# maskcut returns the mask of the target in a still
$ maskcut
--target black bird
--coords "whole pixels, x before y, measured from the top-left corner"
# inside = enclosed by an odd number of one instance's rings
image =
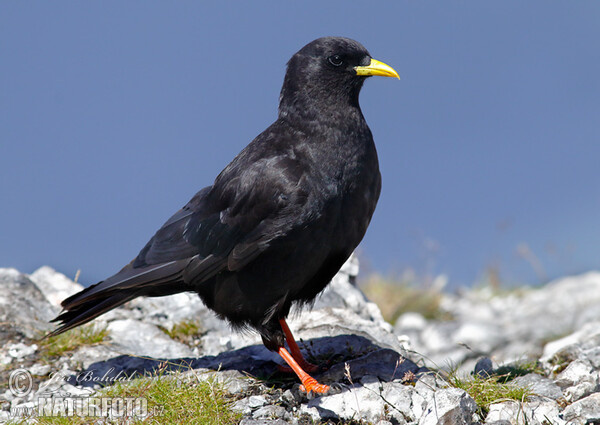
[[[366,78],[375,75],[400,78],[391,67],[374,59],[360,43],[347,38],[324,37],[307,44],[290,59],[281,92],[278,119],[246,147],[217,177],[212,185],[201,190],[160,228],[134,260],[114,275],[62,301],[63,312],[56,319],[61,325],[49,335],[55,335],[87,322],[112,309],[140,296],[164,296],[186,291],[197,292],[206,305],[237,328],[252,328],[259,332],[266,347],[279,353],[297,374],[307,392],[326,393],[330,387],[318,383],[303,370],[313,371],[317,368],[304,360],[285,321],[292,305],[311,303],[330,281],[363,238],[380,194],[381,181],[376,150],[371,133],[359,106],[359,93]],[[283,345],[287,341],[290,351]]]

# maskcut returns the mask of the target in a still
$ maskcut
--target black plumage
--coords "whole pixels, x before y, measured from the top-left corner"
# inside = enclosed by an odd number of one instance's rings
[[[201,190],[160,228],[135,259],[116,274],[64,300],[62,304],[64,311],[54,320],[62,323],[52,334],[58,334],[88,321],[138,296],[163,296],[185,291],[197,292],[207,306],[236,327],[249,327],[257,330],[268,348],[276,351],[283,347],[286,336],[282,323],[294,303],[309,303],[322,291],[362,239],[373,214],[380,193],[381,181],[375,145],[358,103],[359,93],[365,79],[369,75],[398,76],[390,67],[372,59],[363,45],[347,38],[327,37],[310,42],[289,60],[280,99],[278,119],[246,147],[218,176],[212,185]]]

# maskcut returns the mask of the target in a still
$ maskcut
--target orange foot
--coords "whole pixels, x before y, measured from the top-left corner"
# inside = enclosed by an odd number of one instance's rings
[[[308,379],[304,380],[302,385],[300,385],[300,391],[304,392],[308,394],[310,393],[323,395],[328,393],[330,389],[330,386],[318,383],[314,378],[308,376]]]
[[[279,347],[278,354],[284,359],[299,378],[302,383],[300,390],[304,391],[308,394],[325,394],[329,391],[330,387],[326,385],[320,384],[312,377],[308,373],[302,369],[298,363],[290,353],[283,347]]]

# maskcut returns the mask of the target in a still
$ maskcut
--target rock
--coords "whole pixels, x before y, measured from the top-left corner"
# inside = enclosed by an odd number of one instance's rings
[[[600,320],[600,272],[591,272],[585,274],[556,280],[538,289],[524,288],[500,296],[487,289],[464,291],[458,294],[442,294],[440,308],[454,319],[447,321],[428,321],[426,326],[416,330],[401,316],[395,325],[394,332],[398,335],[409,335],[414,351],[426,354],[425,365],[445,367],[449,364],[459,365],[461,371],[473,370],[470,361],[481,356],[493,357],[496,362],[504,363],[522,359],[526,353],[533,359],[541,355],[543,344],[557,335],[570,333],[575,330],[586,329],[587,334],[593,338],[592,322]],[[600,348],[594,355],[600,364]],[[595,333],[600,340],[599,327],[595,324]],[[563,344],[572,344],[576,337],[571,341],[564,341]],[[550,353],[544,352],[544,358]]]
[[[556,384],[563,388],[571,386],[583,380],[587,381],[592,379],[593,367],[587,362],[580,360],[575,360],[568,365],[556,378]]]
[[[397,320],[395,325],[396,327],[405,331],[422,331],[427,325],[427,321],[421,314],[414,312],[408,312],[401,315]]]
[[[52,328],[49,322],[55,315],[59,311],[50,305],[43,294],[33,282],[25,275],[14,269],[0,269],[0,286],[3,290],[0,294],[0,340],[4,342],[14,339],[15,333],[23,335],[28,338],[33,339],[39,338],[44,333]]]
[[[22,343],[17,343],[15,344],[10,344],[5,347],[9,356],[16,359],[21,359],[34,353],[38,348],[35,344],[30,346]]]
[[[521,387],[527,387],[532,391],[534,395],[546,397],[553,400],[558,400],[564,396],[560,386],[550,379],[546,378],[534,373],[531,373],[524,376],[518,377],[511,381],[509,385],[515,385]]]
[[[81,285],[72,281],[64,275],[47,266],[43,266],[35,271],[32,275],[29,276],[48,301],[54,306],[60,308],[60,303],[66,298],[82,290],[84,287]]]
[[[158,358],[191,357],[193,354],[189,347],[168,337],[164,332],[154,325],[147,323],[140,322],[136,320],[129,319],[127,320],[116,320],[109,323],[108,328],[114,349],[118,352],[132,355],[153,357]]]
[[[418,366],[410,360],[402,357],[395,351],[388,349],[380,349],[368,353],[363,356],[341,363],[336,364],[323,374],[324,379],[334,382],[340,382],[344,380],[347,375],[346,368],[348,369],[350,376],[360,377],[368,374],[376,377],[384,381],[406,381],[410,382],[415,381],[418,374],[427,370]]]
[[[267,406],[259,408],[253,412],[253,418],[258,419],[269,419],[278,418],[286,416],[287,412],[285,408],[281,406],[271,405]]]
[[[569,402],[576,401],[593,393],[599,390],[597,383],[591,382],[582,382],[568,388],[564,391],[565,395],[565,399]]]
[[[476,422],[474,415],[477,408],[475,401],[464,391],[457,388],[448,388],[432,392],[431,397],[428,398],[423,414],[418,421],[419,425],[433,425],[442,424],[463,425],[472,424]]]
[[[165,379],[176,379],[191,382],[206,380],[216,381],[237,400],[232,407],[242,413],[242,425],[303,425],[310,422],[353,421],[381,425],[476,424],[484,419],[477,416],[478,408],[472,398],[423,366],[434,363],[442,366],[458,361],[465,371],[473,370],[482,377],[494,376],[493,362],[522,357],[526,352],[542,354],[542,344],[552,335],[567,330],[565,337],[543,347],[542,370],[516,378],[507,384],[529,387],[535,395],[523,401],[503,401],[491,405],[484,423],[500,425],[512,424],[557,425],[592,423],[597,418],[600,386],[600,317],[593,307],[600,274],[595,273],[559,280],[543,288],[521,290],[499,296],[488,290],[476,290],[443,296],[442,306],[455,319],[448,321],[431,321],[416,313],[406,313],[399,318],[393,330],[382,318],[376,305],[368,301],[354,283],[358,264],[351,259],[315,303],[313,311],[295,310],[288,321],[307,359],[325,367],[313,376],[325,384],[339,383],[339,393],[309,399],[299,391],[297,380],[278,371],[279,356],[265,349],[258,334],[232,332],[227,323],[215,317],[195,294],[178,294],[170,297],[137,299],[103,316],[98,322],[109,330],[109,338],[101,344],[80,347],[53,360],[49,365],[39,360],[40,351],[30,338],[51,329],[45,321],[55,316],[60,298],[78,290],[79,286],[51,268],[43,267],[29,277],[11,269],[0,269],[0,281],[7,289],[0,297],[0,313],[9,320],[1,324],[0,377],[7,380],[12,369],[27,368],[34,378],[34,390],[25,397],[15,397],[9,389],[0,394],[3,409],[13,406],[36,408],[38,400],[43,394],[89,396],[102,386],[161,371]],[[172,339],[159,327],[169,329],[183,321],[194,322],[200,329],[188,345]],[[576,289],[590,291],[584,296],[568,292]],[[423,352],[424,358],[408,350],[411,346]],[[0,419],[9,417],[6,410],[0,410]]]
[[[390,383],[385,383],[375,380],[371,384],[350,386],[342,393],[310,400],[308,404],[301,406],[301,412],[309,414],[315,421],[326,419],[357,420],[364,420],[375,421],[392,419],[399,423],[406,423],[406,418],[412,415],[410,407],[412,387],[406,387],[400,384]]]
[[[32,375],[41,376],[45,376],[49,374],[51,370],[51,369],[50,365],[36,363],[28,368],[28,370]]]
[[[485,379],[490,377],[494,369],[491,359],[485,357],[478,360],[474,368],[473,374],[481,378]]]
[[[248,404],[248,398],[244,398],[237,401],[231,406],[232,410],[236,411],[244,415],[244,416],[248,416],[251,415],[252,411]]]
[[[534,400],[528,403],[524,403],[512,400],[491,405],[485,421],[486,424],[495,424],[502,421],[517,425],[539,424],[568,425],[559,415],[559,407],[555,402],[547,401],[542,398]]]
[[[600,368],[600,321],[595,321],[586,324],[580,329],[560,339],[548,343],[544,348],[541,360],[545,367],[551,369],[555,369],[554,366],[564,367],[565,365],[578,358],[586,359],[594,368]]]
[[[263,396],[252,396],[248,398],[248,406],[252,409],[260,407],[265,405],[267,401],[265,397]]]
[[[572,404],[566,407],[561,417],[570,424],[577,425],[600,423],[600,393],[595,393]]]
[[[377,343],[379,346],[391,349],[401,353],[405,352],[404,348],[399,338],[388,330],[381,322],[368,320],[363,318],[352,311],[347,309],[326,307],[312,312],[305,311],[291,318],[288,322],[295,335],[303,339],[326,337],[341,335],[355,335],[363,337]]]
[[[240,425],[288,425],[289,423],[281,419],[270,420],[266,419],[259,419],[261,420],[253,419],[242,419],[239,424]]]

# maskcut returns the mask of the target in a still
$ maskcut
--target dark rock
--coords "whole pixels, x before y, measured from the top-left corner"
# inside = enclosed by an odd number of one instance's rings
[[[488,378],[492,375],[494,368],[491,359],[485,357],[478,360],[476,364],[474,369],[473,374],[480,377],[484,379]]]

